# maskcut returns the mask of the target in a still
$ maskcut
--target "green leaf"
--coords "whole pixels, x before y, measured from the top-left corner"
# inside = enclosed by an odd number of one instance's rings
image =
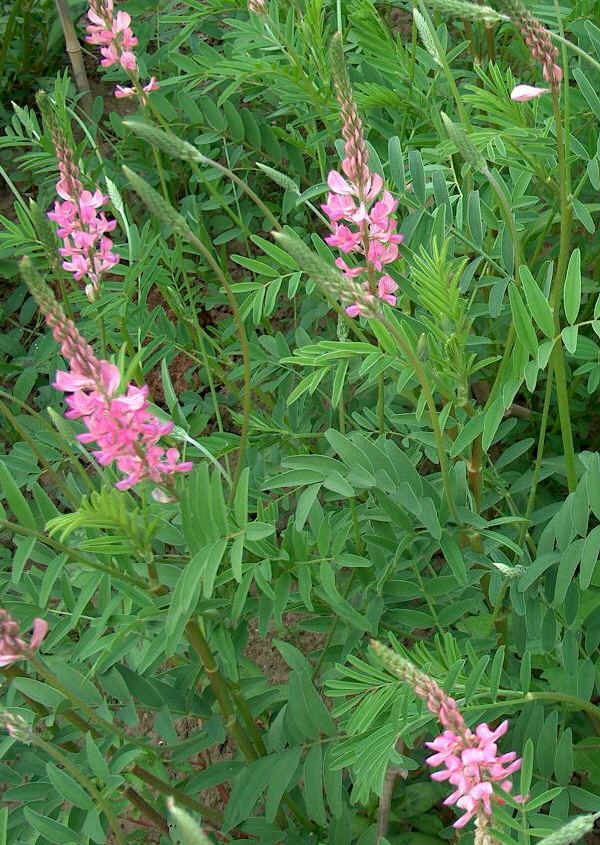
[[[51,763],[46,763],[46,771],[50,782],[59,796],[72,804],[85,810],[90,810],[94,808],[94,802],[86,791],[79,784],[76,780],[65,771],[60,769],[55,765]]]
[[[443,554],[455,578],[461,584],[467,584],[467,574],[465,562],[460,548],[457,542],[449,535],[443,535],[440,543]]]
[[[594,527],[585,539],[580,563],[579,578],[580,588],[585,591],[590,585],[593,577],[600,552],[600,525]]]
[[[531,654],[529,650],[526,650],[522,658],[520,668],[520,683],[522,692],[526,695],[529,691],[531,680]]]
[[[528,351],[532,358],[536,359],[538,346],[535,331],[532,324],[531,318],[515,285],[512,282],[509,286],[509,297],[514,323],[515,329],[517,336],[524,348]]]
[[[481,249],[483,242],[483,230],[479,192],[477,189],[469,193],[467,207],[467,213],[471,238],[475,245]]]
[[[567,268],[563,292],[563,297],[565,314],[569,323],[572,324],[576,321],[579,312],[581,300],[581,266],[580,249],[575,249],[571,254]]]
[[[467,448],[483,431],[486,415],[482,413],[479,413],[467,421],[467,422],[460,431],[453,444],[450,453],[451,457],[455,457]]]
[[[323,766],[322,747],[321,743],[316,743],[309,750],[304,761],[303,776],[304,787],[303,792],[306,809],[310,818],[318,824],[325,827],[327,818],[323,794]]]
[[[520,277],[528,306],[535,321],[542,332],[551,340],[554,336],[554,320],[552,310],[546,298],[526,265],[520,266]]]
[[[574,767],[573,756],[572,733],[570,727],[562,733],[562,734],[556,746],[554,761],[554,770],[557,782],[562,786],[567,786],[571,779]]]
[[[17,486],[12,476],[4,463],[0,459],[0,488],[19,524],[27,528],[37,531],[38,527],[33,513],[23,495]]]
[[[589,81],[580,66],[573,69],[573,75],[583,96],[597,119],[600,120],[600,100],[593,85]]]
[[[335,581],[335,572],[331,565],[326,563],[322,563],[319,570],[321,586],[322,586],[325,600],[338,615],[351,626],[356,628],[361,631],[374,633],[371,624],[367,618],[358,613],[346,599],[342,597],[337,588]]]
[[[581,201],[574,197],[571,200],[575,217],[579,220],[589,233],[592,234],[595,232],[595,225],[592,217],[586,206]]]
[[[110,774],[108,765],[90,733],[87,733],[85,742],[86,748],[86,754],[88,763],[94,774],[100,781],[105,782],[108,780]]]
[[[425,174],[421,154],[419,150],[410,150],[408,155],[409,167],[414,195],[421,205],[424,205],[426,196],[425,189]]]
[[[52,819],[37,812],[26,806],[23,809],[23,813],[26,820],[31,827],[47,840],[58,845],[69,845],[81,842],[80,836],[64,825]]]
[[[47,684],[28,677],[17,677],[12,680],[12,686],[31,699],[44,705],[52,711],[56,709],[65,699],[63,695],[52,687]]]
[[[570,354],[574,354],[577,348],[578,332],[578,325],[570,325],[563,328],[561,332],[561,337],[565,347]]]
[[[506,409],[505,404],[501,396],[493,401],[483,416],[484,423],[483,428],[482,447],[486,453],[493,441]]]
[[[573,579],[574,574],[582,556],[584,545],[584,540],[578,539],[571,543],[561,555],[559,566],[557,572],[553,602],[553,607],[558,607],[562,605],[565,599],[567,591]]]
[[[529,812],[538,808],[551,801],[563,791],[563,787],[555,787],[546,791],[532,799],[523,805],[524,812]]]
[[[259,260],[235,254],[233,254],[229,257],[238,264],[251,271],[257,274],[275,278],[279,276],[279,271]]]
[[[390,174],[392,181],[399,192],[404,194],[405,188],[405,176],[403,158],[400,140],[397,136],[391,136],[388,142],[388,151]]]
[[[215,555],[221,548],[221,558],[224,553],[227,540],[217,540],[216,542],[203,546],[186,564],[179,577],[172,594],[166,619],[165,630],[166,639],[165,648],[168,655],[176,648],[183,631],[193,612],[199,599],[207,563],[214,551]]]
[[[266,796],[265,814],[266,820],[273,823],[282,798],[298,766],[302,752],[301,746],[272,755],[271,774]]]
[[[11,579],[13,584],[18,584],[21,578],[25,565],[29,559],[37,543],[37,539],[34,537],[32,538],[22,538],[16,541],[16,549],[13,557]]]
[[[327,754],[324,763],[324,780],[325,792],[330,810],[331,814],[335,819],[339,819],[342,815],[344,807],[342,796],[343,774],[341,769],[334,769],[331,764],[330,754]]]
[[[298,730],[303,734],[306,739],[317,739],[321,734],[332,735],[335,731],[335,724],[314,686],[308,671],[295,669],[290,673],[289,684],[289,695],[288,706],[290,715]]]

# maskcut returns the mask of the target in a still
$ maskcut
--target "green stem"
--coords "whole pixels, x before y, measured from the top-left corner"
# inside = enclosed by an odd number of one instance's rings
[[[419,0],[419,8],[427,23],[429,31],[435,46],[443,71],[456,104],[459,117],[462,123],[465,128],[470,128],[470,120],[467,114],[451,70],[447,60],[446,55],[439,40],[435,26],[422,0]]]
[[[384,389],[385,385],[383,373],[378,376],[378,418],[379,434],[383,436],[385,433],[385,393]]]
[[[381,323],[394,338],[409,364],[411,365],[420,383],[424,398],[428,408],[440,464],[440,468],[445,495],[450,512],[455,522],[461,524],[452,494],[449,468],[441,431],[437,414],[437,410],[427,375],[419,359],[399,329],[386,318],[380,318]]]
[[[200,251],[217,276],[225,292],[233,314],[241,349],[243,365],[242,423],[240,435],[240,446],[237,464],[233,482],[234,491],[245,461],[249,431],[249,422],[252,405],[251,386],[250,355],[249,346],[245,326],[234,294],[223,270],[210,251],[200,239],[190,231],[187,235],[188,240]]]
[[[248,761],[256,760],[258,755],[251,742],[241,726],[235,714],[226,684],[221,675],[209,645],[196,620],[190,620],[187,624],[185,629],[186,637],[199,657],[212,689],[220,710],[226,732],[229,734]]]
[[[272,226],[278,230],[282,228],[280,223],[270,210],[250,187],[231,170],[227,167],[208,157],[196,150],[196,157],[195,161],[212,167],[225,175],[241,188],[246,194],[262,211]],[[162,127],[165,132],[169,135],[173,134],[161,115],[156,110],[152,108],[152,113]]]
[[[152,807],[131,787],[127,787],[124,791],[124,797],[139,810],[141,814],[150,820],[155,828],[162,831],[165,835],[169,833],[169,827],[165,820],[165,818]]]
[[[164,169],[162,165],[162,160],[160,152],[156,146],[152,144],[153,155],[157,169],[161,186],[161,190],[165,201],[170,202],[169,196],[164,173]]]
[[[75,780],[86,790],[105,815],[112,830],[115,839],[119,845],[126,845],[126,840],[121,830],[118,820],[114,814],[109,804],[103,797],[102,793],[98,790],[90,779],[76,766],[70,761],[68,757],[60,752],[57,745],[48,743],[39,736],[39,734],[33,734],[33,743],[42,750],[50,757],[60,763],[63,768],[72,775]]]
[[[213,824],[218,825],[222,824],[223,818],[222,813],[212,808],[204,806],[173,785],[160,779],[157,776],[136,764],[131,768],[131,773],[149,786],[155,789],[162,794],[168,796],[172,796],[176,799],[176,803],[187,808],[195,811],[208,820]]]
[[[572,225],[572,213],[569,195],[570,183],[570,171],[566,155],[566,148],[560,111],[559,94],[557,86],[553,86],[552,92],[559,174],[560,220],[559,256],[550,296],[550,303],[554,313],[555,336],[559,337],[561,333],[560,303],[569,255]],[[563,344],[559,339],[554,346],[551,359],[555,374],[557,399],[565,462],[567,481],[569,492],[573,492],[577,484],[573,436],[571,424],[565,360]]]
[[[552,362],[548,369],[543,408],[538,441],[537,452],[526,509],[525,520],[521,529],[521,533],[519,544],[522,544],[535,503],[537,488],[539,481],[543,456],[546,432],[547,427],[552,390],[553,374]]]

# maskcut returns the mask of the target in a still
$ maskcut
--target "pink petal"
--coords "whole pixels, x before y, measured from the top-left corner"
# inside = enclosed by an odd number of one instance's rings
[[[354,194],[355,192],[353,187],[336,171],[330,171],[327,181],[329,188],[336,193],[341,194]]]
[[[550,92],[550,89],[526,85],[518,85],[511,91],[511,100],[518,102],[524,102],[539,97],[544,94]]]
[[[33,651],[38,649],[47,633],[49,627],[47,622],[44,619],[38,618],[33,619],[33,633],[30,645],[30,647]]]

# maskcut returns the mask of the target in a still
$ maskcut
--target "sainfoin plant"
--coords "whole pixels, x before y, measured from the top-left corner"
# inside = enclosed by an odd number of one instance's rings
[[[152,8],[94,0],[78,24],[97,100],[85,111],[66,73],[41,83],[0,140],[0,170],[14,197],[14,209],[0,219],[0,262],[9,286],[2,299],[0,512],[1,842],[11,843],[256,842],[262,845],[563,845],[595,842],[600,808],[600,568],[600,462],[596,397],[600,382],[600,307],[595,229],[600,185],[600,10],[586,0],[525,4],[521,0],[400,2],[393,11],[370,0],[177,4]]]

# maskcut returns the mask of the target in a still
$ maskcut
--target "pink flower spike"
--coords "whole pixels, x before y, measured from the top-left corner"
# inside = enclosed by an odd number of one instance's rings
[[[539,97],[546,93],[550,93],[550,89],[521,84],[516,86],[511,93],[511,99],[516,102],[525,102]]]
[[[357,303],[346,307],[345,310],[349,317],[354,318],[360,315],[362,311],[361,306]]]

